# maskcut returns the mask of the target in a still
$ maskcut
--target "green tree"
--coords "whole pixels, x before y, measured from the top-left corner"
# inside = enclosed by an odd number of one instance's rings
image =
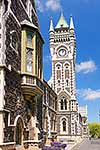
[[[88,127],[89,125],[89,133],[92,138],[96,138],[100,137],[100,123],[94,122],[93,123],[89,123]]]

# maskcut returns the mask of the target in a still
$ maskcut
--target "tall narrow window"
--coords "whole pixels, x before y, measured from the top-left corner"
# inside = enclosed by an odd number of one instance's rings
[[[22,143],[23,129],[23,124],[21,119],[19,117],[16,127],[16,145],[21,145]]]
[[[67,102],[65,98],[64,101],[65,110],[67,110]]]
[[[32,35],[28,34],[27,37],[27,45],[31,47],[32,47]]]
[[[66,86],[68,86],[69,85],[68,80],[67,78],[66,80]]]
[[[64,121],[62,122],[63,126],[63,132],[67,131],[66,130],[66,121]]]
[[[63,99],[61,99],[61,110],[63,110]]]
[[[61,126],[60,130],[61,134],[68,134],[68,129],[69,131],[68,125],[69,127],[68,122],[68,118],[65,117],[61,118],[60,122],[61,120]]]
[[[65,72],[64,76],[65,80],[66,80],[66,86],[67,84],[67,80],[66,79],[69,79],[69,75],[70,67],[68,63],[64,65],[64,72]]]
[[[57,81],[59,78],[61,81],[61,64],[58,64],[57,62],[56,67],[56,77]],[[59,83],[58,82],[58,84],[59,84]]]
[[[58,86],[60,86],[60,78],[58,81]]]
[[[27,72],[33,73],[32,72],[32,49],[27,48],[26,53],[26,58],[27,68]]]

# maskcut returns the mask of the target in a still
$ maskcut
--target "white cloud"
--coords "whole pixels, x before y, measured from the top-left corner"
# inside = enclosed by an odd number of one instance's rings
[[[82,98],[86,100],[93,100],[100,99],[100,89],[96,90],[93,90],[90,88],[86,89],[81,89],[77,90],[77,95]]]
[[[48,0],[45,2],[44,2],[41,0],[36,0],[36,4],[37,8],[40,12],[43,12],[48,10],[55,11],[62,9],[61,8],[60,0]]]
[[[61,9],[61,7],[60,0],[48,0],[45,5],[47,6],[45,7],[49,10],[56,11],[60,9]]]
[[[96,65],[94,61],[90,60],[89,61],[81,62],[80,64],[76,64],[76,72],[83,72],[85,74],[90,72],[94,72],[92,71],[96,70]]]
[[[45,11],[44,10],[44,5],[42,1],[40,0],[36,0],[37,11],[38,10],[41,12]]]

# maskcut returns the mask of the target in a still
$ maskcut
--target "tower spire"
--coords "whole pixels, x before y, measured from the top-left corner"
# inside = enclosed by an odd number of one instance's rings
[[[61,16],[63,16],[64,17],[62,8],[61,10]]]
[[[50,27],[49,32],[52,31],[54,31],[53,23],[52,18],[51,16],[50,21]]]
[[[73,19],[71,14],[70,21],[70,29],[73,29],[74,31],[74,24]]]
[[[61,15],[57,24],[55,28],[57,29],[58,28],[68,28],[69,27],[67,22],[64,17],[63,12],[61,9]]]

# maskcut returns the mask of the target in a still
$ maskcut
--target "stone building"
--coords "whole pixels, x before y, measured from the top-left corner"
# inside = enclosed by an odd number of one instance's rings
[[[73,21],[71,16],[70,27],[69,27],[62,14],[60,18],[56,27],[53,29],[53,23],[51,19],[50,32],[50,47],[52,58],[52,83],[51,88],[48,84],[43,78],[42,53],[42,49],[44,41],[40,32],[36,10],[34,0],[1,0],[0,3],[0,150],[15,150],[36,149],[43,140],[47,141],[50,139],[63,140],[71,137],[80,136],[82,132],[80,132],[81,125],[79,120],[78,105],[76,98],[75,83],[75,72],[76,42]]]
[[[19,149],[23,150],[26,148],[35,149],[34,145],[39,144],[40,140],[45,136],[46,138],[52,134],[54,135],[56,132],[56,121],[57,97],[55,93],[43,79],[42,60],[42,47],[44,42],[40,32],[35,6],[34,0],[1,0],[0,3],[0,150],[12,150]]]
[[[75,75],[75,71],[76,51],[76,39],[74,25],[72,15],[70,18],[70,25],[68,25],[67,21],[66,21],[64,16],[62,12],[61,15],[58,21],[56,26],[54,28],[52,17],[50,23],[50,28],[49,32],[50,36],[50,48],[52,60],[52,76],[49,82],[48,83],[54,90],[57,94],[57,125],[58,123],[57,130],[57,139],[61,141],[73,140],[80,137],[82,133],[81,131],[82,125],[80,121],[79,123],[79,115],[82,116],[79,114],[79,110],[78,103],[76,97]]]
[[[44,86],[45,86],[44,90],[43,101],[43,110],[44,108],[42,116],[43,118],[43,123],[44,135],[48,141],[49,138],[50,139],[57,139],[57,96],[53,89],[51,88],[50,87],[47,83],[48,82],[44,81]]]
[[[87,105],[85,106],[79,106],[79,111],[80,117],[79,118],[81,126],[81,133],[82,137],[88,137],[89,136],[88,123],[88,118]]]

